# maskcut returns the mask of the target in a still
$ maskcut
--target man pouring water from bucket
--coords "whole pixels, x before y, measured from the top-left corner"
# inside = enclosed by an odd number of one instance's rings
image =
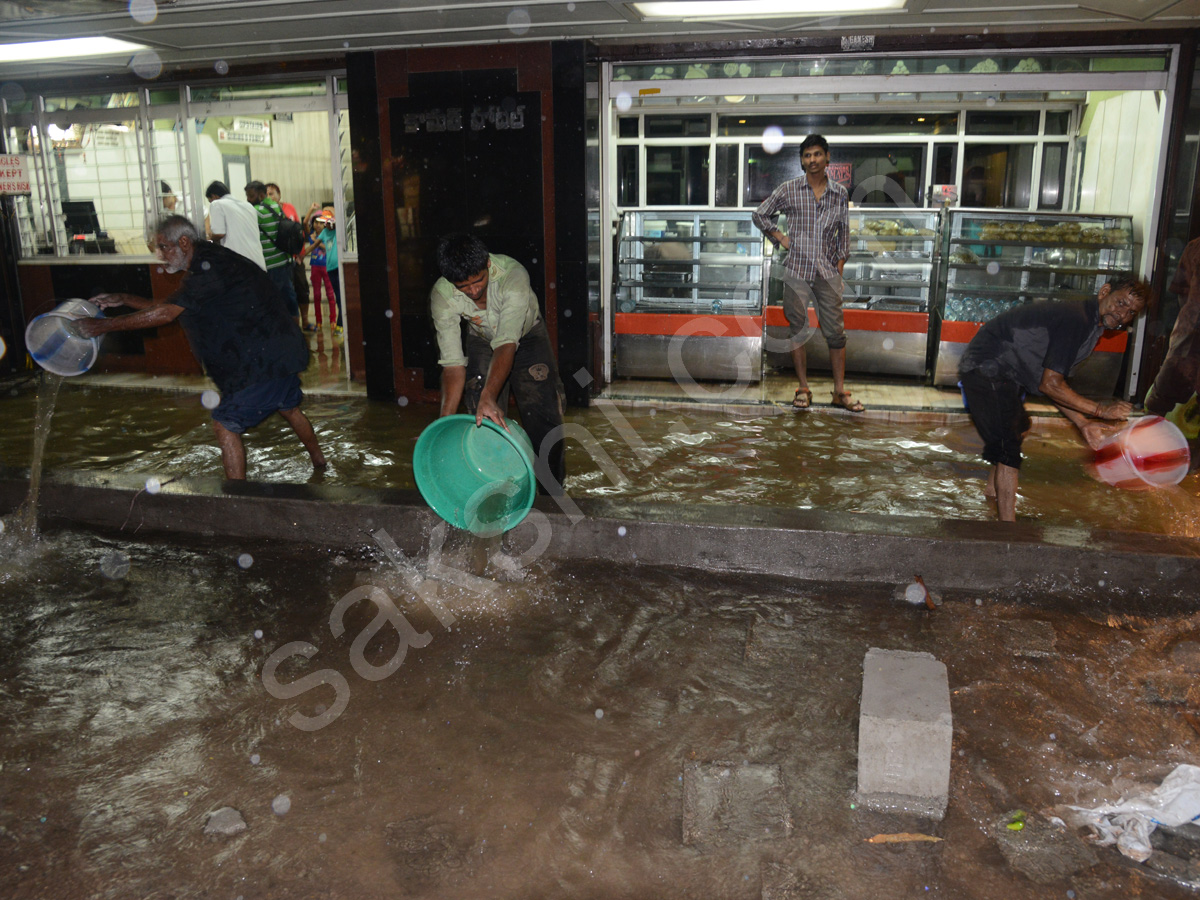
[[[196,227],[183,216],[168,216],[157,225],[152,245],[166,272],[185,274],[177,290],[162,302],[127,294],[99,294],[90,301],[103,309],[124,305],[139,311],[118,317],[81,320],[78,327],[90,338],[109,332],[159,327],[179,319],[196,357],[219,389],[222,399],[212,412],[212,421],[227,480],[244,480],[246,471],[242,434],[277,411],[291,426],[307,450],[316,470],[327,465],[309,420],[299,408],[303,398],[299,376],[308,365],[308,347],[303,335],[267,274],[253,262],[227,248],[200,239]]]
[[[1079,431],[1091,448],[1098,449],[1108,433],[1101,421],[1122,421],[1131,414],[1132,405],[1119,399],[1101,402],[1086,399],[1071,388],[1066,379],[1073,369],[1090,356],[1104,331],[1126,328],[1144,309],[1151,293],[1148,285],[1132,277],[1115,277],[1100,288],[1096,300],[1041,302],[1017,306],[985,323],[970,344],[958,366],[963,395],[977,430],[984,441],[983,458],[993,465],[984,494],[995,501],[1000,521],[1015,521],[1015,506],[1023,436],[1024,393],[1045,395]]]
[[[485,418],[506,429],[505,418],[510,387],[515,395],[523,426],[533,445],[539,486],[544,493],[560,494],[565,477],[564,450],[560,435],[563,422],[563,393],[549,336],[527,270],[512,257],[491,253],[479,238],[469,233],[455,233],[444,236],[437,247],[437,262],[441,275],[431,291],[431,311],[437,334],[442,375],[440,417],[454,415],[463,400],[479,426]],[[558,429],[551,446],[543,447],[546,437]],[[462,323],[467,325],[466,347],[462,339]]]

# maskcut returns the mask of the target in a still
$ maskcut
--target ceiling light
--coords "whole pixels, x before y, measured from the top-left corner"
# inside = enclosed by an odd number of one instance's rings
[[[649,0],[630,4],[642,18],[679,20],[714,19],[740,19],[756,17],[794,17],[831,14],[841,15],[904,9],[907,0]]]
[[[61,59],[134,53],[146,49],[146,45],[105,37],[83,37],[44,41],[0,44],[0,57],[7,62],[22,62],[40,60]]]

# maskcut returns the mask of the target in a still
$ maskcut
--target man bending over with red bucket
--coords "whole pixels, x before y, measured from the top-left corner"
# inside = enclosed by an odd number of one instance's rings
[[[200,239],[193,223],[181,216],[169,216],[159,223],[152,244],[167,273],[185,272],[180,288],[162,302],[122,293],[97,295],[90,300],[102,309],[125,305],[139,311],[125,316],[81,321],[80,330],[92,337],[110,332],[159,327],[179,319],[193,351],[221,393],[221,400],[212,413],[213,428],[221,451],[226,479],[245,479],[245,453],[241,435],[277,412],[290,424],[308,452],[316,470],[327,465],[309,420],[299,408],[303,398],[298,374],[307,368],[309,351],[302,332],[266,272],[230,249]]]
[[[959,366],[960,384],[974,424],[984,442],[983,458],[993,465],[984,493],[996,502],[1000,521],[1015,521],[1015,506],[1025,418],[1023,400],[1026,392],[1045,396],[1075,425],[1089,445],[1095,450],[1106,436],[1105,427],[1092,419],[1121,421],[1129,417],[1133,407],[1121,399],[1101,403],[1082,397],[1065,380],[1074,368],[1090,356],[1104,331],[1126,328],[1144,308],[1150,295],[1148,285],[1131,277],[1116,277],[1101,287],[1096,300],[1040,302],[1015,307],[986,322],[966,349]]]

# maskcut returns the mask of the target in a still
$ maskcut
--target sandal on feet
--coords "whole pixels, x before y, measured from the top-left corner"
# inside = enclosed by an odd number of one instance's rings
[[[796,390],[792,404],[792,407],[796,409],[806,409],[810,408],[813,396],[811,390],[801,388]]]
[[[849,391],[844,391],[840,392],[832,392],[832,399],[831,406],[838,407],[853,412],[860,412],[864,411],[864,407],[861,402],[853,398]]]

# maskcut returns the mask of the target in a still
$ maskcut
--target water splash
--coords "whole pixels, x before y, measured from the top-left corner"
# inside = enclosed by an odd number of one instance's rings
[[[44,370],[39,385],[37,407],[34,429],[34,443],[30,469],[30,487],[26,498],[11,519],[10,528],[16,542],[34,542],[37,538],[37,511],[45,448],[58,394],[64,377]]]

